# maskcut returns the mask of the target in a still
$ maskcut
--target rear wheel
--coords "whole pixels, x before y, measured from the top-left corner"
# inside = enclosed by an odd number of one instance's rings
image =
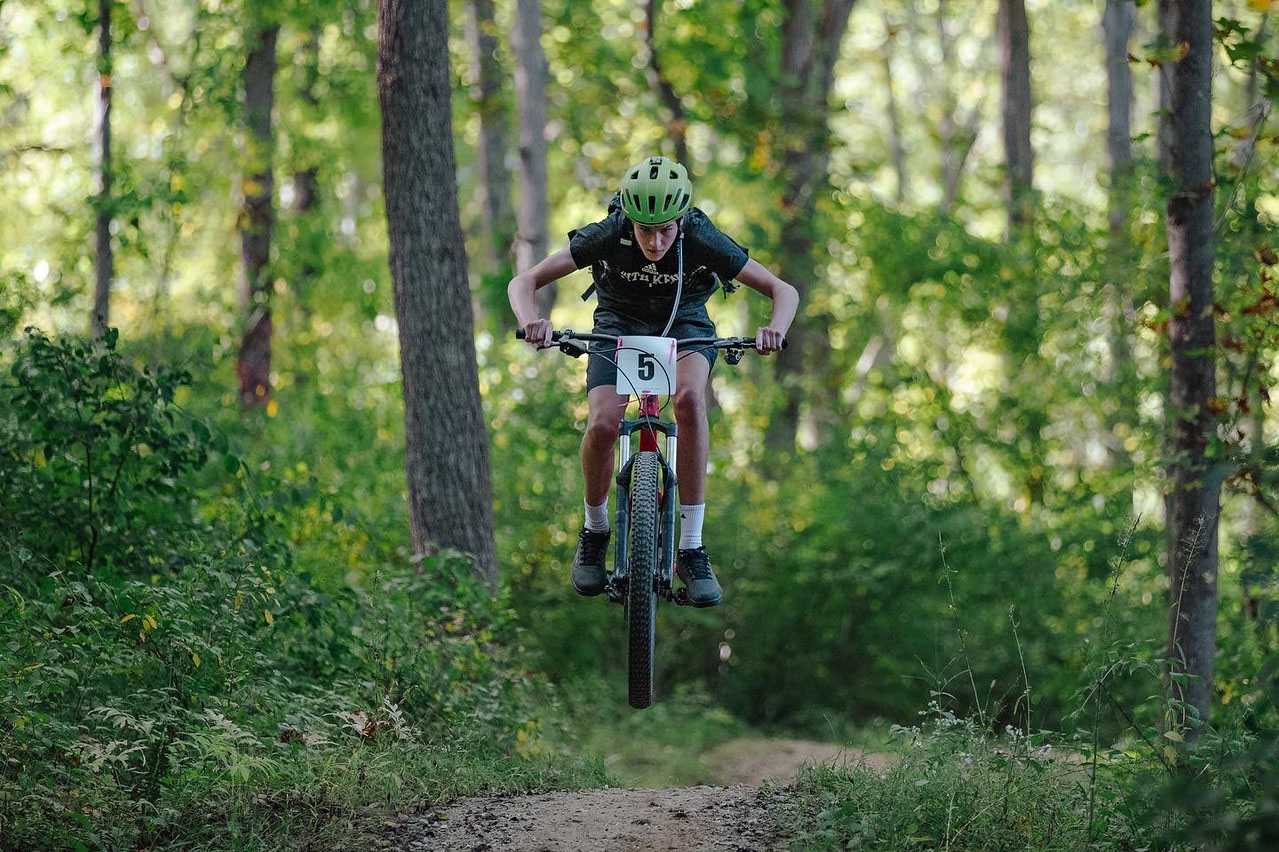
[[[642,709],[650,706],[653,700],[653,669],[656,603],[655,584],[659,558],[659,508],[658,501],[660,466],[656,453],[649,451],[636,454],[631,472],[627,572],[628,670],[629,703],[633,708]]]

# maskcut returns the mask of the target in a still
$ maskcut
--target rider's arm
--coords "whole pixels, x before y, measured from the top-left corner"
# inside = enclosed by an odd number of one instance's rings
[[[784,337],[794,318],[799,302],[798,291],[753,259],[749,259],[736,277],[738,281],[770,298],[772,302],[772,311],[769,325],[760,327],[756,335],[756,349],[762,353],[780,350]]]
[[[549,343],[552,330],[549,320],[540,319],[534,296],[536,290],[573,272],[578,268],[573,259],[569,249],[565,248],[547,257],[539,263],[513,278],[508,285],[508,299],[519,324],[525,329],[527,342],[534,346]]]

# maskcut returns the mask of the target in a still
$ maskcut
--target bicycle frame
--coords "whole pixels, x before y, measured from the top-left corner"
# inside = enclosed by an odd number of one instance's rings
[[[661,531],[660,571],[656,593],[667,600],[673,600],[675,521],[678,481],[674,471],[678,446],[678,429],[676,423],[660,421],[658,396],[641,395],[639,418],[632,420],[622,419],[620,429],[617,486],[617,496],[614,570],[609,576],[606,590],[609,600],[620,603],[624,600],[628,558],[627,533],[629,526],[630,480],[633,457],[631,450],[631,435],[639,431],[639,452],[656,452],[662,469],[662,486],[659,495]],[[666,438],[665,454],[660,450],[657,438],[658,431]]]

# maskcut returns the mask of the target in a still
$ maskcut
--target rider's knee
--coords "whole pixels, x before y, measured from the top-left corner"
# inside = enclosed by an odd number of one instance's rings
[[[592,414],[587,425],[588,437],[593,441],[611,443],[615,442],[620,432],[620,421],[616,415],[600,414]]]
[[[701,390],[687,387],[678,388],[673,398],[676,416],[680,419],[697,416],[705,409],[705,396]]]

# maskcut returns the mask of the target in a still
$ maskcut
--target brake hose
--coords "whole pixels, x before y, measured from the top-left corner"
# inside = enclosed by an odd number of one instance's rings
[[[682,215],[677,238],[677,289],[671,314],[664,329],[658,337],[665,337],[672,327],[678,311],[682,294],[682,282],[683,260],[682,248],[684,236],[683,216]]]

